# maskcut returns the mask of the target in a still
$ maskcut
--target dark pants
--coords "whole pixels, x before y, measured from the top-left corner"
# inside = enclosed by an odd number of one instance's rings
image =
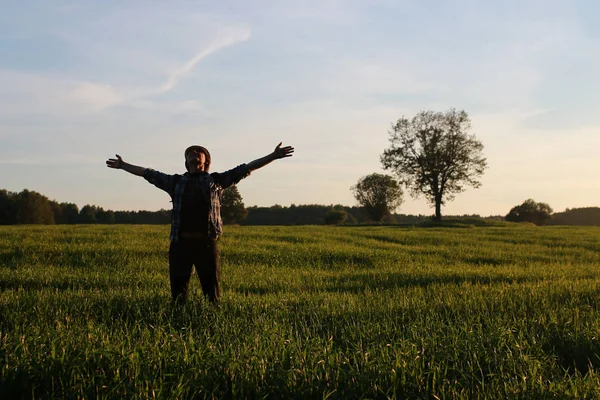
[[[169,253],[170,276],[172,299],[182,303],[187,300],[189,284],[192,272],[192,267],[195,266],[197,274],[200,280],[203,292],[209,301],[214,303],[218,301],[220,296],[219,284],[220,276],[219,253],[216,239],[182,239],[177,242],[171,242]]]

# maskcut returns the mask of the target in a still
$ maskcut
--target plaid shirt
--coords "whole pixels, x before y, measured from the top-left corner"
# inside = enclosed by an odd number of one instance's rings
[[[205,201],[208,206],[209,230],[208,235],[212,238],[218,238],[222,233],[222,221],[220,211],[220,201],[222,196],[223,190],[237,183],[242,179],[250,175],[250,171],[246,164],[242,164],[237,167],[222,173],[202,173],[192,175],[188,173],[181,175],[170,175],[151,169],[147,169],[143,175],[146,180],[161,189],[167,192],[172,198],[173,208],[170,239],[173,242],[178,242],[181,225],[181,213],[183,194],[186,186],[190,181],[196,180],[190,184],[199,184]]]

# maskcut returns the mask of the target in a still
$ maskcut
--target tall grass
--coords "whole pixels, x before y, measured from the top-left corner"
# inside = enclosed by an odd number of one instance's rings
[[[218,308],[204,302],[198,280],[193,277],[191,299],[182,309],[171,305],[168,278],[168,226],[110,226],[0,227],[0,392],[2,398],[436,398],[600,398],[600,228],[513,226],[457,228],[357,227],[227,227],[221,242],[223,299]]]

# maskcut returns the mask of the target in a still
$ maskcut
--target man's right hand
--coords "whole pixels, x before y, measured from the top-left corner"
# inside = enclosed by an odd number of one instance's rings
[[[106,162],[107,167],[117,169],[121,169],[134,175],[139,176],[143,176],[147,168],[134,165],[127,163],[116,153],[116,159],[108,159]]]
[[[116,155],[117,159],[108,159],[106,162],[107,167],[112,168],[118,169],[122,169],[124,164],[124,162],[121,157],[117,153]]]

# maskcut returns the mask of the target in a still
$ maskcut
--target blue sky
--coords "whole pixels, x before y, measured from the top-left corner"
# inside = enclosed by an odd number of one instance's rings
[[[590,1],[309,1],[102,1],[1,1],[0,23],[0,187],[16,192],[25,188],[40,192],[53,199],[120,210],[169,208],[169,196],[137,177],[105,167],[105,160],[117,153],[129,162],[171,173],[183,173],[183,150],[190,144],[202,144],[213,153],[213,171],[224,170],[268,154],[280,140],[297,148],[295,156],[260,169],[238,185],[246,205],[333,204],[356,205],[350,189],[361,176],[382,171],[378,157],[388,145],[388,128],[402,115],[410,117],[421,110],[465,109],[471,117],[474,134],[484,143],[488,166],[481,189],[469,189],[443,208],[445,214],[477,213],[483,215],[506,214],[511,207],[529,198],[549,203],[555,210],[599,205],[600,93],[600,27],[600,4]],[[408,194],[398,213],[432,214],[433,210],[424,199],[411,199]]]

